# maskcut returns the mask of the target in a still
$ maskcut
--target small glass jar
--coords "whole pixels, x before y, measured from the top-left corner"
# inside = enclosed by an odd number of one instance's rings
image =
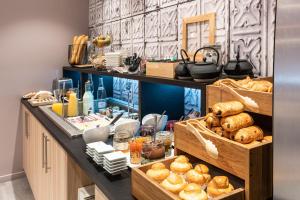
[[[129,147],[129,142],[132,138],[131,134],[127,131],[123,130],[119,132],[117,132],[115,133],[113,139],[113,147],[116,149],[114,150],[124,151],[128,151]]]
[[[165,149],[165,156],[171,156],[172,144],[172,133],[169,131],[161,131],[157,133],[156,134],[156,139],[159,140],[163,141],[163,142]]]
[[[133,140],[129,142],[130,154],[130,160],[131,164],[140,164],[142,160],[142,147],[143,143],[135,141],[136,140]]]
[[[142,125],[141,128],[141,134],[139,134],[143,137],[149,136],[154,137],[155,131],[155,127],[151,125]]]
[[[164,141],[158,140],[154,141],[152,141],[143,143],[142,154],[144,159],[147,160],[153,160],[160,159],[165,157],[165,148],[163,142]]]

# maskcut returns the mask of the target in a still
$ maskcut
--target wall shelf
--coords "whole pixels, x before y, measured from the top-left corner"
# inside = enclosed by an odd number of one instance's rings
[[[140,117],[142,117],[149,112],[157,112],[159,113],[163,111],[153,108],[154,102],[157,106],[157,108],[167,108],[169,113],[173,119],[178,118],[185,113],[183,107],[184,102],[183,98],[184,94],[184,88],[190,88],[197,89],[201,90],[200,103],[201,101],[201,113],[203,116],[206,112],[206,85],[210,84],[212,83],[202,83],[191,81],[182,80],[165,78],[149,76],[137,74],[124,74],[113,72],[102,71],[92,68],[79,68],[68,66],[63,66],[63,76],[75,79],[71,72],[76,72],[80,74],[77,78],[80,83],[81,84],[85,82],[87,74],[92,74],[97,76],[110,77],[116,77],[134,80],[137,80],[139,84],[139,105]],[[175,88],[172,92],[169,91]],[[108,85],[112,85],[109,82]],[[164,98],[162,99],[162,94]]]

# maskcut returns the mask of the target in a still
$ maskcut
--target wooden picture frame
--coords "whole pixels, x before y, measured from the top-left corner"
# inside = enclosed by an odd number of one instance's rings
[[[185,18],[183,19],[182,28],[182,49],[186,50],[188,53],[187,48],[188,39],[187,32],[187,26],[190,24],[197,23],[201,23],[208,22],[209,28],[209,45],[215,45],[216,24],[216,13],[207,13],[209,14],[200,15],[187,18]],[[191,52],[187,54],[190,56],[192,56]],[[202,60],[202,55],[200,59]],[[198,59],[199,59],[198,55],[197,58]],[[199,55],[200,57],[200,54]]]

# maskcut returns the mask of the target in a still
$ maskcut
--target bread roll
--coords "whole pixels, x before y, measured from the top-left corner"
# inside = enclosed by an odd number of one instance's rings
[[[194,183],[190,183],[179,193],[179,197],[184,200],[206,200],[208,199],[207,195],[203,189],[198,185]]]
[[[180,191],[184,189],[184,188],[187,184],[185,180],[182,176],[179,175],[174,173],[170,173],[170,174],[166,179],[162,181],[161,186],[165,189],[171,192],[176,194],[180,192]]]
[[[212,107],[212,111],[215,116],[224,117],[238,114],[244,111],[244,105],[238,101],[228,101],[230,102],[225,102],[217,103]]]
[[[249,126],[251,127],[243,128],[237,131],[234,137],[234,140],[238,142],[243,144],[247,144],[257,140],[262,140],[264,136],[263,133],[262,129],[257,126]]]
[[[207,184],[210,181],[211,177],[209,173],[209,170],[207,166],[202,164],[197,164],[194,169],[189,170],[186,174],[186,178],[188,182],[193,183],[194,183],[198,184],[202,186]]]
[[[207,193],[209,197],[213,198],[219,196],[223,194],[227,194],[234,190],[233,186],[229,183],[228,177],[224,176],[215,176],[210,182],[207,187]]]
[[[147,170],[146,175],[152,179],[156,181],[160,182],[167,178],[168,177],[170,173],[168,169],[166,169],[165,165],[162,163],[156,163],[151,166],[151,169]]]
[[[174,160],[175,161],[171,163],[170,168],[172,172],[180,174],[184,174],[191,169],[192,169],[192,165],[193,164],[189,163],[189,159],[186,157],[182,155],[178,157]]]
[[[224,130],[229,132],[233,132],[239,130],[239,129],[247,127],[253,125],[254,122],[252,117],[247,113],[241,113],[233,116],[225,117],[221,119],[221,125]]]
[[[215,127],[219,127],[220,125],[220,119],[217,117],[212,113],[208,113],[205,117],[204,120],[206,123],[208,127],[208,128]]]

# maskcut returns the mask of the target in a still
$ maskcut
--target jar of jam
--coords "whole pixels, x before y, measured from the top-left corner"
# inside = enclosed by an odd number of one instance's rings
[[[144,159],[149,160],[153,160],[160,159],[165,157],[165,149],[163,141],[159,140],[155,140],[157,141],[152,141],[143,143],[142,154]]]

